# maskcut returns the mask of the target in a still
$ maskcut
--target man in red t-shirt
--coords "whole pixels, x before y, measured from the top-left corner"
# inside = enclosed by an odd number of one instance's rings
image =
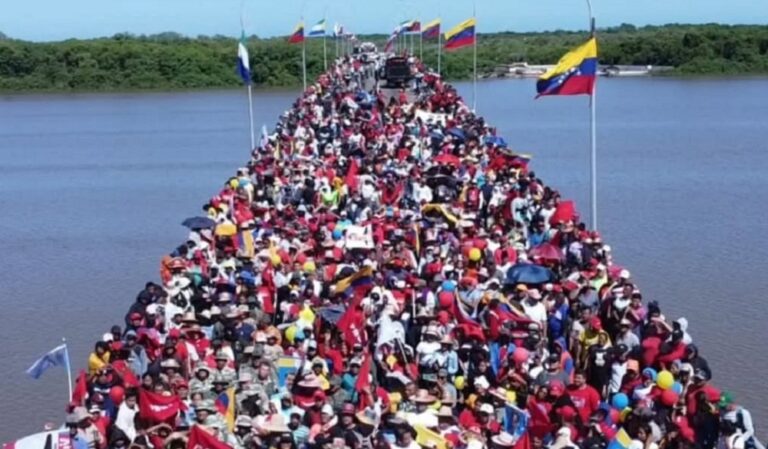
[[[583,422],[588,422],[590,417],[599,407],[601,399],[599,394],[596,389],[586,383],[586,373],[582,370],[577,370],[574,375],[573,383],[567,388],[567,393],[576,407]]]

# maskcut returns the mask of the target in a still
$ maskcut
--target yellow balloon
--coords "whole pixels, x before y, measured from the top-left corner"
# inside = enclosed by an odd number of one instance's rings
[[[515,403],[516,401],[516,392],[511,390],[508,390],[506,394],[506,401],[510,403]]]
[[[315,313],[310,309],[312,308],[304,308],[299,314],[299,318],[303,321],[307,323],[313,323],[315,319]]]
[[[476,248],[472,248],[469,252],[469,259],[474,262],[476,262],[480,260],[482,256],[480,249]]]
[[[454,381],[454,386],[455,386],[457,390],[461,390],[464,388],[465,384],[465,378],[462,376],[457,376]]]
[[[297,332],[297,328],[295,326],[291,326],[286,329],[285,334],[286,339],[292,344],[294,343],[295,337]]]
[[[306,273],[311,273],[315,272],[316,268],[315,262],[310,260],[309,260],[304,263],[303,268]]]
[[[658,373],[657,380],[657,384],[661,389],[666,390],[672,387],[675,381],[672,373],[666,370],[663,370]]]
[[[221,236],[231,236],[237,233],[237,228],[234,224],[230,223],[222,223],[217,226],[215,230],[215,234]]]
[[[279,255],[275,254],[276,255],[271,256],[271,262],[274,267],[275,265],[275,267],[280,265],[282,261]]]
[[[237,179],[233,179],[229,181],[229,186],[234,189],[237,188],[239,183],[238,183]]]
[[[629,414],[632,413],[632,408],[628,407],[625,407],[620,413],[620,422],[624,422]]]

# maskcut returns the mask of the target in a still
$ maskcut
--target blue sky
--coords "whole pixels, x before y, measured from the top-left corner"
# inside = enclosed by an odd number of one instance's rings
[[[145,34],[173,31],[192,36],[220,34],[234,36],[239,35],[240,0],[4,0],[0,17],[0,31],[11,37],[38,41],[109,36],[119,32]],[[246,32],[267,37],[288,34],[303,12],[307,23],[317,21],[325,13],[330,23],[338,21],[354,32],[389,32],[397,22],[413,17],[427,21],[440,14],[445,25],[452,25],[472,14],[472,0],[245,0]],[[768,24],[768,0],[593,0],[598,26],[617,25],[623,22],[639,25],[676,22],[701,23],[705,22]],[[585,0],[476,0],[479,31],[571,29],[587,29]]]

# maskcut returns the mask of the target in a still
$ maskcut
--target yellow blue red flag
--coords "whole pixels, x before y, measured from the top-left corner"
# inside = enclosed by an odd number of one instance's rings
[[[422,39],[433,39],[439,37],[440,31],[441,19],[438,18],[426,24],[422,29]]]
[[[219,394],[215,402],[216,409],[224,418],[227,428],[230,432],[234,430],[235,418],[235,387],[231,387]]]
[[[475,44],[476,34],[476,18],[472,18],[462,22],[444,34],[445,40],[444,48],[447,50],[451,50],[473,45]]]
[[[565,54],[559,61],[557,65],[543,74],[537,81],[537,97],[545,95],[577,95],[584,94],[591,95],[594,88],[598,63],[596,38],[592,37],[585,43]]]
[[[305,38],[304,33],[304,23],[302,20],[296,27],[291,35],[289,36],[288,41],[290,43],[299,43],[303,42]]]

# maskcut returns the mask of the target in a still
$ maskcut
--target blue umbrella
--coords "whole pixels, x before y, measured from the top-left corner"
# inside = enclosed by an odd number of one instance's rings
[[[555,277],[552,271],[545,267],[538,265],[532,264],[518,263],[510,268],[507,272],[506,277],[506,283],[511,284],[515,284],[519,283],[526,284],[539,284],[549,282]]]
[[[507,147],[507,143],[504,138],[497,136],[489,136],[485,138],[485,143],[487,144],[491,144],[500,147]]]
[[[185,219],[182,223],[182,225],[188,228],[193,229],[206,229],[213,228],[217,225],[215,221],[207,217],[192,217]]]
[[[464,131],[459,128],[455,127],[450,129],[447,132],[448,134],[464,141],[466,137]]]
[[[332,325],[336,325],[345,311],[345,307],[338,305],[331,306],[322,308],[318,312],[320,316]]]

